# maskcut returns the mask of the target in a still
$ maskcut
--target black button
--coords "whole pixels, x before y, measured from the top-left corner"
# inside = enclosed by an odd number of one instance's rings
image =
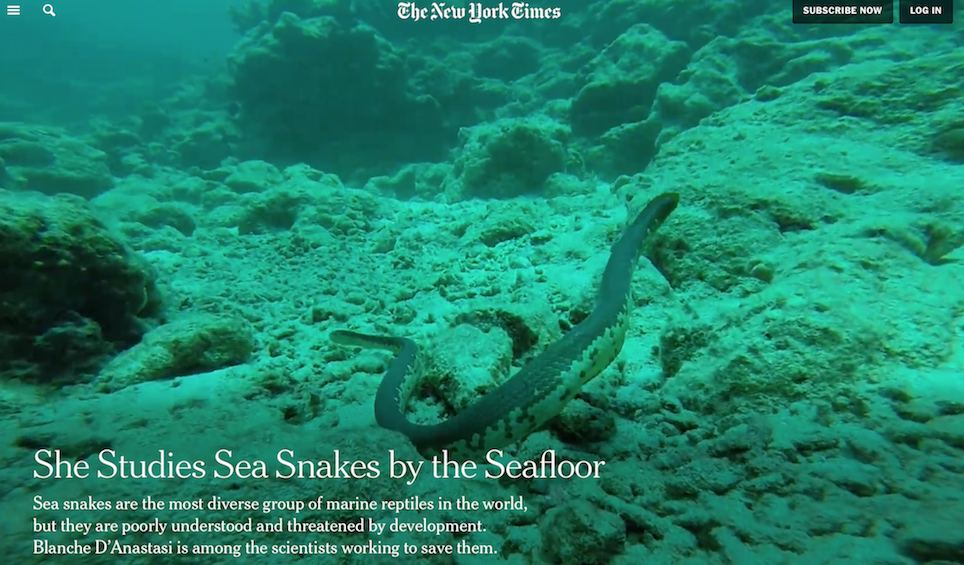
[[[893,0],[793,0],[793,24],[819,24],[826,23],[837,24],[881,24],[894,22],[893,5]]]
[[[900,0],[900,14],[899,19],[901,23],[910,24],[949,24],[953,23],[953,0]]]

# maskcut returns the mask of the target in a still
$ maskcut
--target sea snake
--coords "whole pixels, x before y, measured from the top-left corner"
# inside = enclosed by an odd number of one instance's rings
[[[450,457],[458,459],[475,459],[493,449],[501,448],[523,439],[559,413],[579,392],[582,386],[601,373],[618,355],[625,341],[633,305],[631,286],[635,266],[647,236],[658,229],[678,204],[679,196],[675,193],[664,193],[652,199],[612,246],[610,257],[603,274],[593,310],[586,318],[527,364],[511,378],[456,415],[440,423],[428,425],[415,424],[406,419],[405,412],[409,399],[422,377],[417,346],[412,340],[401,337],[367,335],[343,330],[332,331],[329,338],[337,344],[394,351],[395,356],[377,390],[374,402],[375,421],[382,427],[405,434],[423,456],[431,457],[447,449]]]

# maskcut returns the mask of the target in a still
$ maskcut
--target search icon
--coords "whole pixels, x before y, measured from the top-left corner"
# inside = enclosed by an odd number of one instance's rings
[[[42,9],[44,14],[52,16],[52,17],[56,17],[53,7],[51,4],[45,4]]]

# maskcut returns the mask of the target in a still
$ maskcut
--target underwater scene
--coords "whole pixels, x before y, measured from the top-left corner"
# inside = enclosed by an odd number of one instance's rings
[[[131,4],[8,0],[0,25],[0,551],[15,565],[320,564],[541,565],[964,565],[964,13],[951,0],[556,0],[520,2],[390,2],[382,0],[229,0]]]

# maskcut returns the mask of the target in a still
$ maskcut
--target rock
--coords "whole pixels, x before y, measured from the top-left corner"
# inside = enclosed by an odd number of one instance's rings
[[[434,383],[439,393],[456,412],[461,411],[495,388],[506,379],[512,358],[512,341],[503,329],[495,327],[486,332],[476,326],[461,324],[440,334],[436,340],[436,347],[432,356],[432,368],[427,375],[436,379]]]
[[[172,378],[211,371],[245,362],[254,350],[253,328],[244,320],[239,318],[201,314],[190,316],[159,327],[146,335],[142,342],[113,359],[102,371],[95,382],[95,386],[102,392],[113,392],[141,382]]]
[[[615,417],[611,411],[594,406],[583,400],[577,398],[568,404],[558,416],[550,421],[550,428],[564,441],[577,444],[596,443],[606,441],[612,438],[616,432],[616,426]]]
[[[114,184],[114,178],[110,172],[108,155],[82,141],[57,130],[3,123],[0,127],[0,159],[5,163],[7,188],[14,190],[30,190],[49,195],[64,193],[74,194],[89,199],[110,189]]]
[[[584,500],[572,500],[549,511],[542,532],[544,550],[553,563],[580,565],[602,565],[608,563],[617,555],[622,552],[626,539],[626,525],[619,516],[603,510]]]
[[[237,193],[262,192],[267,188],[280,184],[284,179],[283,175],[275,166],[263,161],[256,160],[241,162],[235,170],[225,179],[224,183]]]
[[[964,562],[964,530],[961,526],[964,522],[964,514],[960,501],[948,500],[948,507],[944,509],[935,508],[924,517],[910,521],[897,538],[898,546],[903,553],[912,557],[921,563],[943,561],[954,563]]]
[[[568,128],[545,117],[521,119],[510,119],[463,129],[461,134],[463,145],[453,173],[457,176],[457,182],[450,183],[459,189],[447,189],[456,198],[510,198],[526,194],[536,194],[543,190],[546,181],[552,174],[566,171],[568,156],[566,142],[569,136]]]
[[[153,269],[95,218],[81,198],[69,196],[48,197],[34,193],[18,193],[0,190],[0,321],[0,374],[44,382],[75,382],[85,380],[114,353],[134,345],[149,328],[161,320],[162,304]]]

